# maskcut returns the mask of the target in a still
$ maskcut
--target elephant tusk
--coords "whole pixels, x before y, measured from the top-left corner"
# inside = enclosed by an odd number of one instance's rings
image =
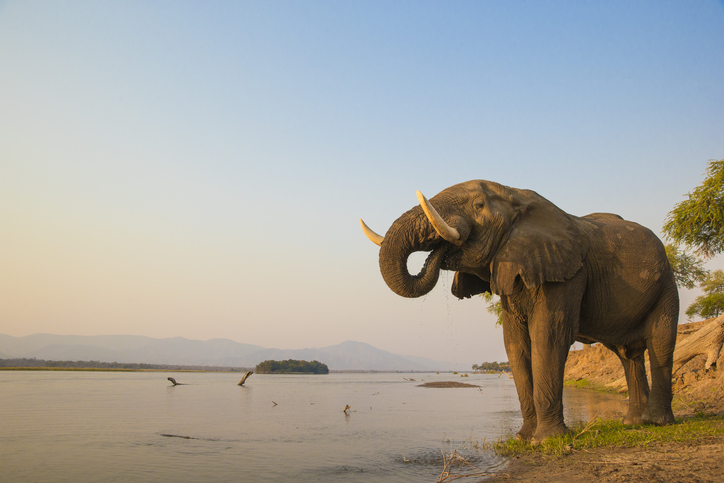
[[[374,243],[379,246],[381,246],[381,244],[384,239],[384,237],[378,234],[368,227],[362,219],[360,219],[360,223],[363,231],[368,238]]]
[[[449,242],[454,243],[460,239],[460,234],[455,228],[451,227],[446,223],[435,209],[420,191],[417,191],[417,197],[423,210],[427,216],[427,217],[437,232],[442,238]]]

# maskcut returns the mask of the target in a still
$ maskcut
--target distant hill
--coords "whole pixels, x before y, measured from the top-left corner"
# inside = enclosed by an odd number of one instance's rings
[[[36,334],[24,337],[14,337],[0,334],[0,353],[7,357],[33,357],[49,360],[97,360],[103,362],[124,362],[183,365],[219,365],[215,360],[226,357],[240,357],[261,349],[263,347],[247,344],[243,344],[225,339],[213,339],[206,341],[191,340],[179,337],[164,339],[158,339],[142,336],[119,335],[99,336],[86,336]]]
[[[242,367],[252,367],[265,360],[282,360],[293,359],[324,362],[331,370],[430,371],[467,370],[457,365],[424,358],[394,354],[360,342],[348,341],[328,347],[291,350],[274,349],[222,339],[212,339],[207,341],[191,340],[180,337],[161,339],[142,336],[117,335],[99,336],[83,336],[38,334],[22,337],[16,337],[0,334],[0,358],[35,358],[49,360],[93,360],[103,362]]]

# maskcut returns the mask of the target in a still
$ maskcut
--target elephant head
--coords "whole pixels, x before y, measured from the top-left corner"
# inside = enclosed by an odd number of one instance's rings
[[[419,205],[408,211],[394,222],[384,237],[376,234],[361,221],[363,229],[369,238],[380,246],[379,261],[382,276],[391,290],[404,297],[420,297],[431,291],[437,282],[440,270],[456,271],[452,291],[455,296],[462,298],[489,291],[499,295],[511,295],[525,287],[530,289],[544,282],[562,282],[571,278],[580,270],[589,248],[588,238],[582,234],[586,222],[567,214],[533,191],[510,188],[493,182],[478,180],[454,185],[428,200],[418,191]],[[417,251],[431,252],[418,275],[411,275],[407,268],[408,256]]]

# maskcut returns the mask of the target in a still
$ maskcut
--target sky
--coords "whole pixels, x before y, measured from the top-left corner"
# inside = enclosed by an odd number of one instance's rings
[[[668,212],[702,181],[708,159],[724,159],[724,2],[718,1],[345,1],[0,1],[0,333],[19,337],[36,333],[88,335],[127,334],[208,340],[218,338],[282,349],[322,347],[353,339],[396,353],[468,364],[506,359],[501,333],[481,298],[459,301],[450,294],[452,275],[443,275],[435,290],[421,299],[404,299],[389,291],[378,271],[378,249],[360,232],[360,218],[381,234],[416,202],[416,189],[430,197],[449,186],[475,178],[536,191],[573,215],[611,211],[659,233]],[[698,293],[683,290],[682,312]],[[720,257],[706,267],[724,268]]]

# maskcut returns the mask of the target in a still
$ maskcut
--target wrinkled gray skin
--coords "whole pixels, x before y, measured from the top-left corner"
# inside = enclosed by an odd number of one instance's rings
[[[654,423],[667,424],[674,421],[671,405],[671,376],[679,307],[678,291],[662,243],[650,230],[616,215],[599,213],[581,217],[569,215],[533,191],[510,188],[489,181],[471,181],[447,188],[429,201],[445,221],[460,232],[460,239],[453,243],[446,241],[436,232],[419,205],[394,221],[382,241],[379,256],[380,267],[384,280],[396,294],[406,297],[420,297],[430,292],[437,282],[440,270],[456,271],[452,293],[462,299],[488,291],[499,295],[502,303],[504,339],[520,402],[524,422],[517,439],[538,441],[567,431],[563,417],[562,394],[564,367],[570,346],[576,341],[587,343],[600,342],[617,354],[624,368],[630,393],[629,410],[623,421],[628,424]],[[407,258],[415,251],[431,251],[421,273],[413,276],[407,271]],[[648,349],[653,384],[650,391],[644,365],[644,352]]]

